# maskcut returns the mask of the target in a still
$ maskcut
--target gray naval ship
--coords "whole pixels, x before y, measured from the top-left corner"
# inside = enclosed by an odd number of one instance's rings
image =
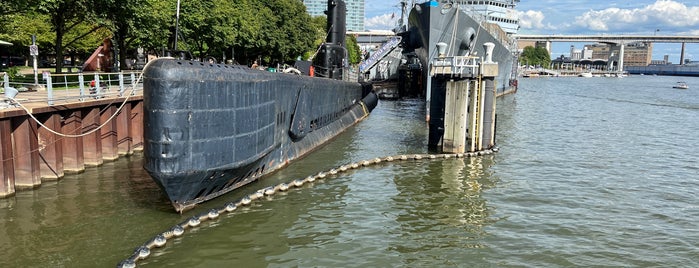
[[[163,58],[149,62],[144,71],[144,168],[165,193],[177,211],[182,211],[254,181],[285,166],[290,162],[310,152],[367,116],[377,104],[378,99],[370,84],[347,81],[345,38],[345,3],[341,0],[328,0],[328,27],[330,34],[311,65],[316,77],[254,70],[246,66],[236,66]]]
[[[422,64],[425,90],[429,120],[432,112],[430,108],[432,99],[444,88],[444,84],[432,79],[429,74],[431,61],[440,56],[470,56],[485,57],[484,44],[489,42],[495,44],[492,56],[494,62],[498,62],[499,70],[496,80],[496,88],[498,93],[515,90],[517,86],[517,42],[513,36],[519,29],[518,17],[515,8],[519,0],[480,0],[464,1],[435,0],[413,5],[408,17],[407,30],[401,33],[403,45],[403,53],[414,53]],[[439,52],[438,43],[443,51]]]

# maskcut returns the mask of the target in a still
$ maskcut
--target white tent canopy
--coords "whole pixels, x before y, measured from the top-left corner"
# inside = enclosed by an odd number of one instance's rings
[[[12,43],[0,40],[0,45],[12,46],[13,45]]]

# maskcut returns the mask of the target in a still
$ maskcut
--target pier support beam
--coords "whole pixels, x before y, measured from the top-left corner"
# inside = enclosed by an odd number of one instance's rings
[[[14,142],[13,154],[15,171],[15,187],[19,189],[35,188],[41,185],[40,174],[40,161],[38,141],[38,130],[36,122],[28,116],[20,116],[13,119],[13,124],[12,138]]]
[[[131,114],[131,104],[127,102],[119,112],[116,118],[116,125],[117,143],[118,155],[120,156],[133,154],[133,143],[131,126],[130,122]]]
[[[79,137],[75,138],[62,138],[63,150],[63,164],[65,173],[78,173],[84,171],[85,167],[83,147],[83,137]],[[74,135],[81,133],[82,125],[82,112],[79,110],[75,110],[69,112],[64,115],[64,121],[62,127],[62,133]]]
[[[103,164],[102,152],[101,133],[102,129],[100,129],[83,137],[84,162],[85,166],[98,166]],[[82,133],[87,133],[94,130],[100,126],[100,111],[98,107],[92,107],[83,111],[82,128]]]
[[[681,45],[681,49],[680,60],[679,65],[684,65],[686,43],[684,42],[682,42]]]
[[[492,68],[484,68],[490,71],[488,73],[484,73],[484,79],[482,80],[483,86],[483,108],[482,135],[481,148],[491,148],[495,145],[496,109],[496,85],[495,78],[497,75],[498,67],[496,63]]]
[[[107,122],[111,116],[117,112],[117,107],[113,105],[108,105],[104,110],[100,116],[101,118],[100,123],[104,124],[101,130],[102,157],[104,160],[111,161],[115,160],[119,157],[118,150],[117,122],[117,120],[112,119],[111,121]]]
[[[13,149],[11,132],[12,132],[11,119],[0,119],[0,198],[15,195],[15,179],[13,161]]]
[[[465,152],[467,144],[468,123],[468,107],[471,89],[474,84],[467,80],[456,81],[452,80],[447,82],[444,115],[444,130],[442,147],[445,152]]]
[[[41,179],[54,180],[58,180],[64,176],[63,163],[63,145],[60,137],[48,130],[61,131],[61,117],[59,113],[51,113],[40,118],[41,122],[45,127],[39,127],[38,132],[38,138],[40,161],[40,175]]]
[[[143,135],[144,131],[143,126],[143,101],[139,101],[132,103],[131,116],[130,120],[131,130],[133,141],[133,151],[143,151],[144,141]]]

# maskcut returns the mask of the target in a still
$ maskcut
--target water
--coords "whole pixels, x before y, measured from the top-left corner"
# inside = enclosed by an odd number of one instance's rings
[[[648,76],[634,76],[625,78],[555,78],[521,79],[519,93],[498,100],[497,154],[478,158],[395,162],[361,169],[281,194],[201,225],[157,250],[138,266],[211,267],[222,266],[259,267],[569,267],[574,266],[699,267],[699,198],[695,193],[699,186],[699,78]],[[370,117],[314,153],[267,178],[180,215],[175,213],[141,167],[142,156],[134,155],[40,187],[0,201],[0,267],[112,267],[129,256],[138,245],[185,219],[235,200],[259,188],[299,178],[351,162],[390,155],[427,152],[424,108],[418,100],[382,101]],[[677,81],[686,80],[692,88],[684,91],[670,88]]]

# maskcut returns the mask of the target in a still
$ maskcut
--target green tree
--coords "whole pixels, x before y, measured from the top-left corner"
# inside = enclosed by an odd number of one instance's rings
[[[551,62],[550,55],[546,49],[542,47],[536,47],[528,46],[523,49],[523,51],[520,55],[519,60],[520,58],[520,64],[527,65],[533,65],[537,66],[548,67]]]
[[[361,52],[355,36],[350,34],[351,35],[347,35],[346,42],[346,47],[348,52],[349,62],[351,64],[356,64],[360,63],[361,59]]]
[[[153,48],[166,46],[169,33],[168,26],[171,24],[170,19],[175,15],[175,4],[170,1],[146,0],[96,0],[98,8],[95,12],[97,15],[97,22],[103,24],[110,32],[118,52],[118,58],[122,67],[126,67],[126,62],[130,55],[134,54],[134,49],[138,47],[146,47]]]
[[[314,38],[313,46],[307,51],[303,54],[303,59],[307,60],[312,58],[316,54],[317,50],[325,41],[327,35],[326,28],[325,30],[327,18],[326,16],[314,16],[309,23],[311,25],[314,32],[315,40]]]
[[[32,6],[34,6],[41,0],[4,0],[0,2],[0,17],[7,15],[18,14],[22,14],[28,9]]]
[[[65,48],[76,48],[74,44],[84,38],[94,33],[103,28],[103,25],[95,23],[94,4],[89,0],[42,0],[36,7],[36,13],[48,16],[52,30],[55,34],[54,48],[56,55],[56,72],[62,71]]]

